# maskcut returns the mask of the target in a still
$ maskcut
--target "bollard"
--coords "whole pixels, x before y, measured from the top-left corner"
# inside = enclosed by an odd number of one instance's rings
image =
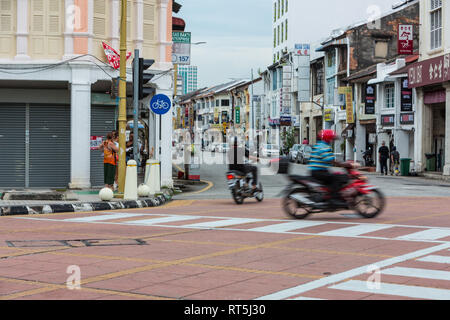
[[[112,200],[114,196],[113,191],[109,188],[104,188],[100,190],[99,195],[101,200],[104,201],[110,201]]]
[[[150,189],[150,194],[154,195],[155,194],[159,192],[160,192],[160,164],[161,163],[156,160],[149,160],[150,162],[150,167],[149,172],[146,183],[145,183]]]
[[[144,180],[144,184],[147,184],[148,178],[150,171],[151,164],[151,160],[147,160],[146,163],[145,171]]]
[[[125,182],[124,196],[124,200],[136,200],[138,199],[137,190],[137,164],[135,160],[129,160],[127,164]]]

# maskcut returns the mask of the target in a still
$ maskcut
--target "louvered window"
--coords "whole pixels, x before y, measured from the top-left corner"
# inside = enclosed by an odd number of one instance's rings
[[[94,11],[93,28],[95,36],[99,38],[104,38],[106,35],[106,5],[105,0],[94,0]]]
[[[12,5],[13,0],[0,0],[0,32],[8,33],[12,31],[13,27],[13,20],[12,22],[13,16],[12,12],[13,8],[13,3]]]
[[[32,13],[30,29],[34,34],[53,35],[60,35],[62,31],[61,20],[61,10],[62,2],[58,0],[31,0],[31,13]]]
[[[31,0],[32,15],[31,28],[34,34],[35,33],[44,33],[45,18],[44,13],[45,13],[44,0]]]
[[[154,27],[155,9],[154,5],[150,4],[144,4],[144,18],[143,35],[144,41],[153,41],[154,39]]]

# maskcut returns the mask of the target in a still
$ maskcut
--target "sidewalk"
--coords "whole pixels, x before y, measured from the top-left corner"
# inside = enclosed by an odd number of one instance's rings
[[[99,196],[99,192],[102,188],[92,188],[94,189],[76,190],[44,189],[22,189],[18,190],[12,189],[7,189],[0,190],[0,215],[17,215],[40,214],[89,211],[112,210],[134,208],[142,208],[160,206],[171,200],[173,195],[178,191],[177,188],[169,189],[163,189],[158,193],[152,196],[144,198],[140,198],[136,201],[125,200],[118,198],[114,198],[110,201],[102,201]],[[143,175],[138,175],[138,186],[143,180]]]

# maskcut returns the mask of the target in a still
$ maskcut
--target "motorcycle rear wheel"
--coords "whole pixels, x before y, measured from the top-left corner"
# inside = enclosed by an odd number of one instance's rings
[[[365,218],[369,219],[374,218],[380,214],[384,210],[385,204],[385,197],[378,189],[374,189],[368,194],[364,195],[362,194],[357,196],[355,200],[355,209],[357,213]]]
[[[296,200],[291,198],[292,195],[297,194],[301,194],[305,193],[305,190],[301,189],[295,189],[286,196],[282,201],[282,206],[284,211],[287,215],[296,219],[304,219],[306,218],[312,213],[310,208],[307,205],[298,203]]]
[[[241,205],[244,203],[244,199],[245,199],[240,193],[238,188],[236,188],[232,190],[232,194],[233,200],[234,200],[236,204]]]

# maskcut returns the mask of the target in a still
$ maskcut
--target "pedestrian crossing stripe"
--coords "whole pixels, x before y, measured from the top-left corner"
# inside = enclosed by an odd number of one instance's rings
[[[105,213],[103,214],[78,218],[58,219],[31,217],[15,217],[18,219],[25,219],[55,221],[62,222],[95,223],[123,225],[163,227],[168,228],[203,229],[216,229],[232,231],[270,233],[325,236],[331,237],[362,238],[368,239],[389,240],[421,242],[449,243],[449,241],[440,240],[450,237],[450,228],[432,227],[423,226],[423,231],[417,231],[418,226],[406,225],[378,224],[347,222],[317,221],[311,220],[288,221],[284,220],[264,219],[238,218],[227,217],[183,215],[123,213]],[[399,227],[413,230],[409,234],[392,238],[377,236],[371,236],[367,234],[377,231],[386,230]],[[301,230],[322,225],[333,225],[337,227],[335,230],[314,233]],[[251,223],[270,223],[265,226],[252,228]],[[167,224],[174,222],[182,222],[186,220],[186,224],[173,225]],[[141,218],[136,220],[118,221],[113,221],[127,218]],[[199,222],[195,221],[203,219],[215,219],[215,221]],[[238,228],[234,227],[247,224],[248,226]],[[142,219],[142,217],[147,217],[150,219]]]
[[[448,256],[431,255],[418,259],[417,260],[417,261],[426,262],[439,263],[450,264],[450,257]]]
[[[427,279],[444,280],[450,280],[450,271],[434,270],[417,268],[395,267],[380,271],[382,275],[392,275],[408,277],[421,278]]]

